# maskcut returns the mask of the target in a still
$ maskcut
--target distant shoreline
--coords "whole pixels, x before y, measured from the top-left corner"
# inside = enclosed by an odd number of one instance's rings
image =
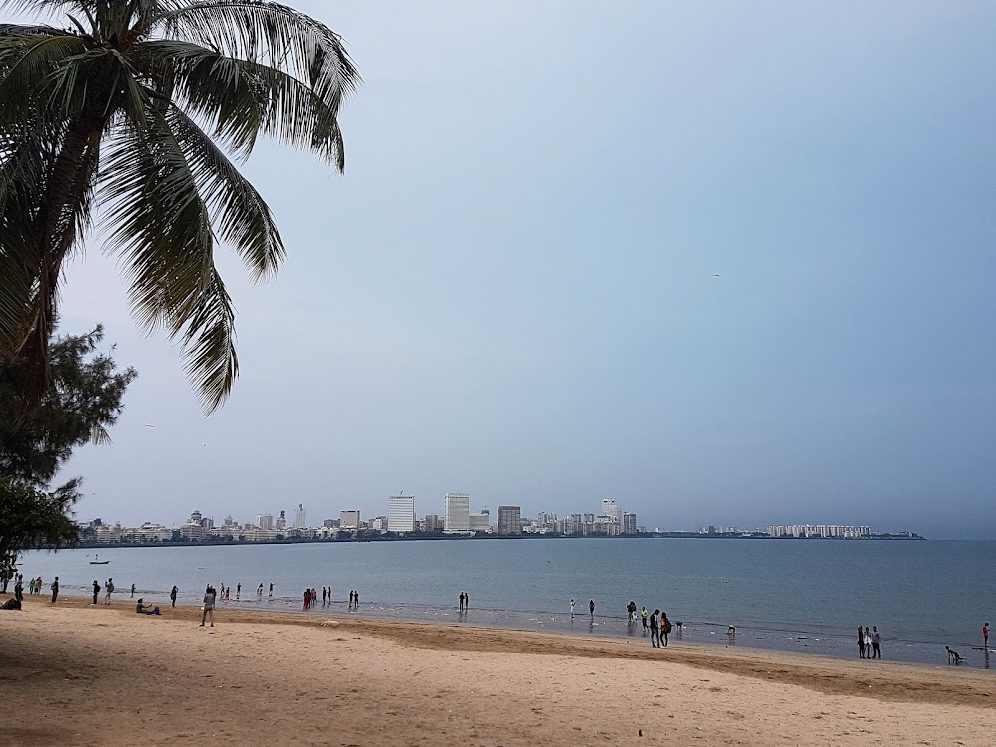
[[[391,535],[351,536],[335,538],[291,538],[257,541],[233,539],[212,539],[188,541],[126,542],[101,543],[95,542],[81,542],[72,546],[78,549],[205,546],[319,544],[370,542],[454,541],[509,540],[533,541],[548,540],[674,539],[800,541],[857,542],[880,541],[926,541],[925,537],[915,534],[882,534],[855,538],[833,537],[771,537],[767,535],[713,534],[703,534],[695,532],[664,532],[614,536],[596,535],[566,535],[544,534],[503,535],[483,534],[471,535],[453,534],[431,535],[420,534],[408,535]]]

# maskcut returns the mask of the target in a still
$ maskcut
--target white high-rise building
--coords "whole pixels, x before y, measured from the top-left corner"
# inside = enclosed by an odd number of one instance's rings
[[[617,505],[615,500],[610,498],[604,498],[602,501],[602,509],[601,516],[607,517],[617,523],[621,523],[622,519],[622,512],[621,507]]]
[[[443,530],[447,533],[470,532],[470,496],[467,494],[447,493],[444,498],[445,525]]]
[[[390,532],[401,533],[413,532],[415,528],[415,507],[414,496],[406,496],[401,495],[389,497],[389,506],[387,530]]]
[[[307,528],[306,511],[303,504],[299,504],[295,512],[295,517],[293,527],[296,528]]]

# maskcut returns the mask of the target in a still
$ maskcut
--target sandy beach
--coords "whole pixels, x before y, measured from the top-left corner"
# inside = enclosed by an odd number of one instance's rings
[[[162,617],[139,616],[124,600],[108,608],[70,598],[51,607],[44,596],[28,598],[22,612],[0,612],[0,693],[7,715],[0,743],[7,745],[121,745],[294,744],[298,745],[443,744],[478,745],[575,744],[881,744],[992,745],[996,739],[995,678],[991,672],[835,659],[683,644],[656,651],[643,639],[622,641],[446,625],[340,618],[334,626],[309,616],[219,611],[215,628],[200,628],[197,608],[164,609]]]

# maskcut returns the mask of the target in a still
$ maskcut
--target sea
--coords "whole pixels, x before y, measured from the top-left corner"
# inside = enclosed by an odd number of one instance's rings
[[[170,587],[179,586],[179,603],[200,604],[206,584],[231,587],[230,601],[219,603],[218,618],[223,621],[225,609],[266,610],[337,617],[350,615],[624,638],[649,647],[641,624],[627,622],[627,603],[663,610],[675,624],[670,642],[778,650],[857,658],[857,626],[879,627],[884,660],[947,665],[946,644],[959,651],[966,667],[989,669],[991,653],[982,649],[981,624],[996,619],[996,541],[754,540],[649,538],[538,539],[351,542],[263,545],[132,547],[29,552],[22,557],[20,567],[26,578],[41,576],[46,586],[58,574],[63,594],[87,596],[93,581],[113,578],[118,601],[129,598],[131,583],[147,604],[167,606]],[[303,589],[332,586],[333,604],[303,613]],[[470,595],[469,613],[459,614],[458,598],[463,590]],[[348,592],[359,591],[359,610],[347,611]],[[96,553],[107,565],[90,565]],[[595,615],[588,615],[589,600],[595,600]],[[570,615],[570,599],[576,601],[576,615]]]

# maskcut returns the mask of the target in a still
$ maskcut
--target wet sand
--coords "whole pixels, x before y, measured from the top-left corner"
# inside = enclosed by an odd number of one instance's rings
[[[200,612],[195,608],[165,609],[161,618],[136,615],[129,601],[94,608],[74,598],[51,607],[43,597],[29,597],[24,612],[0,612],[0,693],[7,715],[0,740],[4,745],[135,745],[278,744],[317,745],[420,744],[501,745],[601,743],[608,744],[883,744],[992,745],[996,739],[995,678],[991,672],[678,644],[656,651],[643,639],[619,640],[348,617],[323,626],[326,617],[219,610],[215,629],[198,627]]]

